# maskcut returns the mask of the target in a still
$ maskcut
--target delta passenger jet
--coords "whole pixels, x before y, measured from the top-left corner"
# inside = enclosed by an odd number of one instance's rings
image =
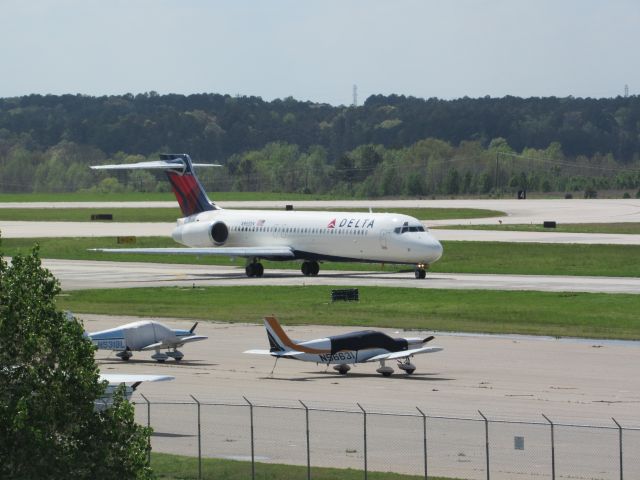
[[[184,216],[178,220],[172,236],[175,241],[190,248],[144,248],[94,249],[103,252],[165,254],[214,255],[246,258],[245,272],[248,277],[261,277],[265,271],[259,260],[301,260],[301,272],[307,276],[316,276],[320,269],[319,262],[323,261],[410,264],[415,265],[415,278],[425,278],[427,268],[442,256],[442,246],[417,219],[406,215],[387,213],[251,210],[226,210],[211,202],[194,172],[194,167],[214,166],[210,164],[193,164],[188,154],[162,154],[160,160],[126,164],[94,166],[90,168],[107,170],[126,169],[159,169],[165,171]]]

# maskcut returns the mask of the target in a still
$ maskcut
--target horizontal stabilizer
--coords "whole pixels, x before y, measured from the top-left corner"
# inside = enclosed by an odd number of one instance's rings
[[[375,361],[385,360],[400,359],[408,357],[414,355],[428,353],[433,353],[438,352],[443,350],[443,347],[423,347],[422,348],[406,350],[378,355],[367,360],[368,362]]]
[[[142,254],[169,254],[202,256],[211,255],[235,257],[255,257],[266,258],[281,257],[294,258],[293,250],[289,247],[229,247],[179,248],[175,248],[133,248],[111,249],[89,249],[89,251],[108,253],[112,253],[133,254],[137,253]]]
[[[164,170],[185,171],[187,166],[184,160],[180,158],[176,159],[170,160],[149,161],[126,164],[115,164],[91,166],[90,168],[96,170],[137,170],[144,169],[142,170],[153,169]],[[222,165],[216,164],[209,164],[193,163],[192,165],[196,167],[219,167]]]

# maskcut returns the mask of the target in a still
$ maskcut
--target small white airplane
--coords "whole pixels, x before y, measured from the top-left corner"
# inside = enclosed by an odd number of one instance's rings
[[[110,406],[113,402],[113,395],[118,387],[123,383],[125,386],[125,395],[127,400],[130,400],[133,393],[142,382],[153,382],[174,380],[176,377],[165,375],[131,374],[100,374],[100,381],[107,381],[108,383],[102,396],[94,402],[96,409],[101,410]]]
[[[264,270],[261,259],[280,261],[289,260],[302,260],[301,272],[306,276],[317,275],[320,269],[319,262],[324,261],[411,264],[415,265],[415,278],[425,278],[427,269],[442,256],[442,246],[416,218],[401,214],[337,212],[255,210],[225,210],[210,201],[195,174],[193,166],[216,166],[209,164],[193,164],[188,154],[162,154],[160,160],[128,164],[92,166],[91,169],[114,170],[158,169],[165,171],[184,216],[178,220],[172,236],[175,241],[190,248],[145,248],[91,249],[99,252],[165,254],[212,255],[246,258],[245,274],[250,277],[262,277]]]
[[[133,351],[145,351],[156,350],[152,358],[159,362],[163,362],[170,357],[177,361],[183,360],[184,354],[176,349],[187,343],[204,340],[209,337],[193,334],[198,323],[197,321],[190,330],[172,329],[159,322],[146,320],[134,322],[109,329],[86,334],[99,349],[118,351],[116,355],[123,360],[130,360]],[[159,351],[162,349],[168,349],[166,353]]]
[[[276,358],[276,363],[279,358],[286,358],[329,365],[334,364],[334,369],[339,373],[345,375],[350,369],[349,364],[372,362],[380,362],[380,366],[376,371],[384,376],[390,376],[394,371],[392,367],[385,365],[386,360],[397,360],[399,368],[410,376],[417,368],[410,361],[411,357],[418,354],[439,352],[444,349],[436,346],[426,347],[425,344],[434,339],[433,335],[426,338],[393,338],[382,332],[373,330],[359,331],[300,342],[291,340],[285,332],[275,317],[264,317],[264,323],[270,345],[270,350],[248,350],[243,353],[251,354],[270,355]]]

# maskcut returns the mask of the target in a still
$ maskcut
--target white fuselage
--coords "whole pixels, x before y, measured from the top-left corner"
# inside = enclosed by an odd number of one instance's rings
[[[289,247],[294,251],[296,259],[350,261],[429,265],[438,260],[442,254],[442,246],[416,218],[400,214],[382,213],[295,211],[251,210],[228,210],[218,209],[179,219],[172,236],[175,241],[189,247]]]

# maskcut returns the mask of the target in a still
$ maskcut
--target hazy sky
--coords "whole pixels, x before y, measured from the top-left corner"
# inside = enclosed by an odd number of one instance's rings
[[[36,93],[102,95],[156,91],[162,94],[208,92],[259,96],[267,100],[286,97],[335,104],[351,104],[353,84],[357,84],[359,104],[372,94],[402,94],[420,97],[541,96],[611,97],[623,94],[626,83],[631,94],[640,94],[640,0],[327,0],[321,1],[299,0],[228,1],[199,0],[0,0],[0,98]]]

